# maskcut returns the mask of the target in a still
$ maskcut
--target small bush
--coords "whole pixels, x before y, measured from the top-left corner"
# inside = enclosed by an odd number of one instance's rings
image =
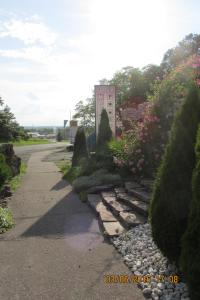
[[[4,155],[0,153],[0,189],[2,186],[6,181],[7,180],[12,177],[12,173],[10,168],[9,167],[6,163]]]
[[[112,132],[109,123],[108,115],[105,109],[103,109],[101,115],[101,119],[100,121],[98,134],[97,141],[97,152],[102,151],[104,152],[107,147],[108,142],[110,141],[112,137]]]
[[[108,171],[104,169],[100,169],[89,176],[83,176],[76,179],[73,183],[73,187],[76,192],[81,192],[86,190],[90,188],[90,187],[97,186],[101,185],[108,184],[120,185],[121,181],[121,179],[120,175],[116,174],[112,174],[108,173]]]
[[[199,92],[196,87],[192,86],[179,114],[177,115],[171,134],[169,145],[168,145],[160,168],[156,180],[150,208],[150,213],[152,228],[153,239],[165,256],[167,256],[169,260],[178,264],[181,248],[181,239],[186,229],[192,195],[191,186],[191,181],[193,169],[195,165],[195,156],[194,149],[197,131],[200,120],[200,99]]]
[[[0,207],[0,233],[4,233],[6,230],[10,229],[14,225],[13,220],[13,218],[11,213],[9,209]]]
[[[182,249],[180,262],[181,268],[184,274],[189,287],[190,295],[192,300],[200,300],[200,254],[199,256],[200,250],[200,234],[199,236],[200,230],[200,126],[199,128],[197,137],[196,150],[196,166],[193,173],[192,185],[192,189],[193,195],[191,205],[191,211],[190,215],[187,229],[183,237],[182,245]]]
[[[88,153],[87,149],[86,140],[85,134],[83,128],[78,128],[75,139],[74,148],[74,150],[72,160],[72,167],[78,166],[81,158],[88,158]]]

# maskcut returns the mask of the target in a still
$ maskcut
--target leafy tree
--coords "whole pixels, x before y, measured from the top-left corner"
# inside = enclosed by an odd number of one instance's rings
[[[192,193],[191,188],[191,181],[192,173],[195,163],[195,157],[194,148],[197,130],[200,119],[200,98],[198,90],[195,86],[192,86],[184,103],[175,120],[172,130],[169,143],[166,149],[163,160],[159,169],[156,180],[150,208],[150,216],[152,228],[153,239],[165,256],[169,258],[170,261],[178,263],[181,249],[181,239],[186,229],[188,219],[188,215]]]
[[[83,128],[79,127],[76,134],[75,138],[74,149],[72,160],[72,167],[78,166],[82,158],[88,158],[88,154],[86,140],[85,133]]]
[[[56,139],[58,142],[62,141],[63,137],[62,136],[61,130],[59,128],[57,135],[56,134]]]
[[[6,141],[15,140],[21,136],[26,136],[26,134],[23,127],[20,127],[18,123],[16,122],[14,114],[9,110],[11,109],[7,106],[8,105],[4,106],[4,102],[1,97],[0,100],[0,140]]]
[[[200,230],[200,188],[199,190],[200,184],[200,126],[199,126],[196,145],[195,149],[196,155],[196,164],[195,168],[193,172],[192,185],[192,193],[191,212],[189,217],[189,221],[187,229],[183,237],[181,257],[180,262],[181,268],[184,273],[187,282],[189,287],[190,295],[192,300],[196,300],[200,299],[200,259],[199,255],[200,247],[200,238],[199,234]]]
[[[99,126],[97,141],[97,151],[103,150],[107,148],[107,145],[110,140],[111,140],[112,136],[112,132],[109,124],[109,120],[107,112],[105,109],[103,109],[101,114],[101,118]]]
[[[197,53],[197,51],[200,46],[200,35],[196,34],[189,34],[181,41],[179,43],[176,47],[168,50],[167,51],[164,55],[163,60],[161,64],[162,69],[165,73],[170,71],[182,62],[191,55]]]
[[[93,132],[95,127],[95,102],[94,98],[88,98],[85,104],[83,101],[79,101],[76,105],[75,110],[76,112],[73,117],[75,119],[79,119],[80,121],[80,126],[84,127],[85,130],[87,134],[89,134]]]

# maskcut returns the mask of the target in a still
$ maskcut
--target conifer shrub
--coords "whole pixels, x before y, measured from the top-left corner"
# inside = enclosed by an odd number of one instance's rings
[[[88,154],[86,140],[84,129],[80,127],[81,128],[78,128],[75,138],[74,148],[72,160],[72,167],[78,166],[82,158],[88,158]]]
[[[192,195],[191,186],[191,181],[193,169],[195,165],[195,156],[194,149],[198,125],[200,118],[200,99],[198,89],[192,85],[185,100],[181,109],[178,113],[173,124],[168,146],[167,147],[160,167],[157,176],[154,187],[150,209],[150,217],[152,228],[153,239],[164,255],[167,256],[170,261],[178,264],[181,248],[181,239],[186,229],[188,218],[188,214]]]
[[[199,126],[195,151],[196,153],[196,166],[193,173],[192,184],[192,195],[191,210],[188,224],[187,229],[183,237],[182,244],[182,249],[180,263],[181,268],[185,276],[186,280],[188,284],[190,295],[192,300],[200,300],[200,254],[199,256],[200,250],[200,126]]]
[[[112,133],[109,122],[108,115],[105,109],[103,109],[101,115],[101,119],[100,121],[98,134],[97,141],[97,151],[99,152],[107,150],[108,146],[108,142],[110,141],[112,137]]]

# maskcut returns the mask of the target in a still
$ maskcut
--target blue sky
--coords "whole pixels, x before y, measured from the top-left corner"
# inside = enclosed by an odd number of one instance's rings
[[[142,67],[151,63],[159,64],[165,52],[174,46],[189,33],[199,33],[200,25],[200,2],[196,0],[186,1],[174,0],[56,0],[0,0],[0,94],[14,113],[18,121],[23,125],[62,125],[64,119],[68,119],[76,104],[79,100],[83,100],[92,95],[93,86],[102,78],[111,78],[115,72],[125,66]]]

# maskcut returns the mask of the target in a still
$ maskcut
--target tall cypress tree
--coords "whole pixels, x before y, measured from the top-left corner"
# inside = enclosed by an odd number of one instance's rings
[[[191,184],[192,173],[195,165],[195,154],[194,149],[197,131],[200,120],[200,98],[198,89],[194,86],[192,86],[184,103],[181,110],[176,117],[171,133],[170,140],[156,178],[150,209],[150,216],[152,227],[152,232],[154,241],[163,253],[169,260],[178,264],[181,248],[181,239],[186,229],[192,195]]]
[[[75,138],[74,147],[73,155],[72,160],[72,167],[77,166],[79,163],[81,158],[88,158],[88,154],[86,140],[84,129],[80,127],[81,128],[78,128]]]
[[[182,244],[182,249],[180,262],[181,268],[184,274],[189,287],[190,295],[192,300],[200,300],[200,125],[199,127],[197,136],[196,151],[196,166],[193,173],[192,186],[192,193],[193,193],[191,205],[191,211],[188,226],[186,231],[183,237]]]
[[[104,109],[103,108],[101,115],[101,119],[100,121],[98,134],[97,141],[97,151],[104,150],[107,148],[107,143],[111,140],[112,136],[112,132],[110,127],[108,115],[106,110]]]

